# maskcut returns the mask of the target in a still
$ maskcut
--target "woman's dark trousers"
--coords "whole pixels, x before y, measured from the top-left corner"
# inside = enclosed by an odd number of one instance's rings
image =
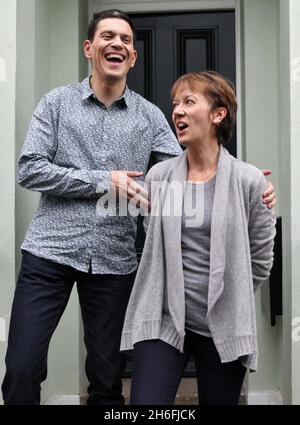
[[[150,340],[136,343],[134,347],[133,360],[133,372],[130,404],[137,405],[173,405],[183,372],[189,358],[193,354],[195,361],[198,389],[199,405],[237,405],[238,403],[246,369],[238,360],[227,363],[222,363],[212,339],[187,331],[184,353],[180,352],[170,345],[160,340]]]

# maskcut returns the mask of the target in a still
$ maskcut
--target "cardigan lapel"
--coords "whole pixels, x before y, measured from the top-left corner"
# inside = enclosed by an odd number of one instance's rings
[[[166,185],[164,195],[162,213],[163,230],[164,232],[166,245],[165,248],[174,250],[174,255],[176,249],[176,257],[181,259],[181,229],[182,211],[184,192],[185,184],[187,176],[187,156],[185,151],[174,163],[170,171],[166,177]]]
[[[223,290],[224,284],[223,278],[225,267],[225,246],[227,230],[227,214],[229,185],[231,173],[231,158],[229,152],[222,146],[220,146],[220,154],[217,169],[215,189],[212,213],[211,226],[210,264],[209,286],[208,293],[208,309],[207,314],[208,316]]]
[[[185,151],[174,162],[172,167],[166,177],[167,182],[163,196],[162,222],[163,224],[163,238],[164,244],[163,251],[165,255],[166,277],[166,281],[168,296],[168,304],[170,313],[175,326],[179,334],[183,336],[185,332],[185,309],[184,286],[184,281],[182,264],[181,243],[181,227],[183,199],[185,183],[187,176],[187,157]]]

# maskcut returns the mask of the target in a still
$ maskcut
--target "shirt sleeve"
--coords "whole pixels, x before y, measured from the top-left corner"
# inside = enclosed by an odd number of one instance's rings
[[[266,205],[262,201],[262,195],[266,187],[266,181],[262,173],[259,182],[251,189],[250,202],[249,233],[251,255],[252,271],[254,288],[254,292],[260,287],[261,283],[269,277],[273,262],[273,253],[274,239],[276,232],[275,223],[276,225],[276,218],[273,210],[268,209]]]
[[[66,198],[97,198],[108,191],[110,184],[110,171],[93,170],[59,166],[54,163],[55,155],[58,147],[57,140],[57,128],[59,116],[58,107],[55,102],[50,102],[46,95],[42,98],[33,115],[18,164],[18,181],[21,186],[31,190],[49,194]]]
[[[152,152],[154,156],[156,161],[160,161],[168,159],[181,154],[182,150],[173,132],[170,127],[168,122],[161,110],[155,106],[152,118],[153,133],[153,137]]]

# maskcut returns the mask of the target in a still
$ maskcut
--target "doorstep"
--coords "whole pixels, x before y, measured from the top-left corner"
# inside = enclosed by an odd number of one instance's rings
[[[197,382],[195,378],[182,378],[181,382],[176,396],[175,405],[197,405],[198,403],[197,386]],[[125,398],[125,404],[128,405],[129,401],[130,389],[131,379],[127,378],[123,380],[123,394]]]

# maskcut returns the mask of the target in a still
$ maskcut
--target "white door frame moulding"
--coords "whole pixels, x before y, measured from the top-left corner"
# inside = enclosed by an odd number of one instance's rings
[[[198,10],[233,9],[236,7],[236,0],[189,0],[185,1],[179,0],[166,1],[158,0],[133,0],[129,1],[125,0],[90,0],[90,10],[91,14],[100,12],[102,10],[114,8],[122,10],[129,13],[173,11]]]
[[[241,49],[241,21],[240,17],[241,13],[241,0],[189,0],[185,1],[179,0],[166,1],[160,0],[133,0],[129,1],[125,0],[89,0],[89,19],[91,19],[94,13],[98,13],[104,10],[113,8],[122,10],[128,13],[166,12],[187,11],[218,10],[222,10],[231,9],[235,10],[236,54],[236,88],[237,98],[239,106],[237,116],[237,156],[239,159],[243,159],[242,145],[242,112],[243,104],[241,84],[242,82]]]

